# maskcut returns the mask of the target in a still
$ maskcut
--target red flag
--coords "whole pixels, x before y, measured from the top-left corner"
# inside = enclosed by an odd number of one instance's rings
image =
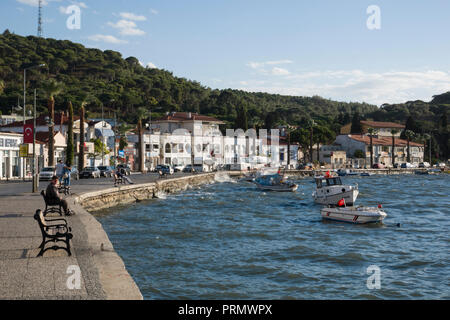
[[[33,143],[33,124],[26,124],[24,125],[23,136],[23,142],[24,144]]]
[[[330,171],[327,171],[325,175],[325,177],[330,177]]]
[[[343,199],[339,200],[338,205],[340,207],[344,207],[345,205],[345,201],[346,200]]]

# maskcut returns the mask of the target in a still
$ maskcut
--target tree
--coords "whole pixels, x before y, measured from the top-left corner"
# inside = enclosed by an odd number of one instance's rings
[[[0,80],[0,96],[3,92],[5,87],[5,84],[3,80]]]
[[[407,162],[410,162],[410,141],[414,136],[415,135],[413,131],[411,130],[405,130],[405,132],[404,133],[407,140]]]
[[[237,116],[235,120],[235,129],[240,129],[244,130],[244,132],[248,130],[248,124],[247,109],[245,105],[243,106],[241,106],[238,110]]]
[[[67,136],[66,160],[67,165],[70,166],[72,165],[74,157],[74,151],[73,130],[73,107],[71,101],[69,101],[68,104],[68,110],[69,118]]]
[[[139,108],[138,111],[138,121],[137,125],[138,137],[138,156],[139,154],[138,170],[143,173],[145,170],[145,156],[144,151],[145,153],[143,134],[142,120],[148,117],[148,110],[144,108]]]
[[[84,127],[85,121],[84,117],[85,111],[83,103],[80,110],[80,137],[79,148],[79,152],[78,157],[79,155],[78,167],[79,173],[83,170],[85,165],[84,161],[85,155],[85,129]]]
[[[362,159],[360,158],[365,158],[365,155],[363,150],[357,149],[356,151],[355,149],[354,156],[356,158]]]
[[[49,117],[48,136],[48,166],[55,166],[54,155],[54,113],[55,101],[54,97],[62,92],[63,88],[62,84],[53,79],[50,79],[42,84],[43,89],[46,94],[48,98],[48,113]]]
[[[370,141],[370,166],[372,169],[373,165],[373,134],[374,136],[377,132],[377,130],[373,128],[368,128],[368,130]]]
[[[361,118],[358,112],[355,112],[354,117],[353,115],[352,121],[350,133],[353,134],[362,134],[362,130],[363,130],[361,123]]]
[[[106,146],[99,137],[91,140],[94,144],[94,157],[97,157],[98,155],[107,154],[109,153],[109,151]]]
[[[298,128],[292,132],[290,138],[291,136],[291,141],[294,142],[298,143],[301,147],[303,151],[303,155],[304,155],[303,161],[306,162],[306,151],[308,150],[309,142],[309,131],[305,128]]]
[[[392,144],[391,161],[392,165],[396,164],[395,163],[395,136],[398,132],[398,130],[396,129],[392,129],[390,132],[392,136]]]

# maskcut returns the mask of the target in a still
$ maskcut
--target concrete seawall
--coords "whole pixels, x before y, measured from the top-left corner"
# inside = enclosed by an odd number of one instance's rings
[[[74,198],[74,203],[81,206],[88,211],[92,212],[120,205],[130,204],[144,200],[152,199],[157,197],[159,193],[173,193],[179,191],[185,190],[190,186],[194,186],[211,183],[215,181],[215,173],[205,173],[190,176],[162,179],[155,182],[135,185],[125,185],[82,194]]]

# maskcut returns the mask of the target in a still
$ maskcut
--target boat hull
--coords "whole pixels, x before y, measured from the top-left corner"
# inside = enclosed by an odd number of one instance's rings
[[[271,186],[267,185],[263,185],[256,183],[257,188],[263,191],[267,191],[286,192],[293,192],[297,190],[298,189],[298,185],[297,184],[289,185],[275,185]]]
[[[323,196],[321,196],[317,195],[317,191],[314,195],[314,200],[317,204],[328,205],[335,205],[342,199],[344,199],[346,204],[349,205],[353,205],[359,193],[359,189],[352,189],[344,192]]]
[[[361,207],[357,208],[353,207],[349,208],[347,207],[343,208],[337,207],[335,208],[323,208],[321,211],[321,215],[324,220],[329,220],[343,222],[358,224],[375,223],[380,222],[388,215],[380,209],[376,208],[368,207]]]

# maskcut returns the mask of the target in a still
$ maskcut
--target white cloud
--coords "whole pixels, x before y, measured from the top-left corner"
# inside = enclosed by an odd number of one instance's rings
[[[16,0],[17,2],[28,5],[36,7],[38,7],[39,0]],[[42,0],[42,5],[44,6],[48,5],[48,2],[46,0]]]
[[[150,9],[150,12],[155,15],[159,14],[159,11],[158,11],[154,9]]]
[[[273,76],[274,75],[288,75],[291,73],[287,70],[282,68],[276,67],[274,67],[271,72]]]
[[[133,13],[125,12],[121,12],[119,15],[123,18],[128,20],[139,21],[144,21],[148,19],[145,16],[141,15],[137,15]]]
[[[336,70],[332,71],[318,71],[287,75],[274,81],[267,81],[263,83],[257,80],[248,80],[240,84],[243,90],[254,92],[260,91],[287,95],[306,96],[318,95],[340,101],[354,101],[365,102],[380,105],[384,103],[399,103],[418,99],[426,101],[431,100],[433,95],[448,91],[450,87],[450,72],[432,70],[418,71],[367,72],[360,70]]]
[[[150,69],[157,68],[157,66],[151,62],[148,62],[146,66],[148,68],[152,68]]]
[[[132,21],[121,19],[123,20],[120,20],[116,23],[108,22],[108,25],[112,27],[120,30],[119,34],[123,35],[127,35],[136,36],[145,35],[146,33],[142,30],[138,29],[136,23]]]
[[[293,61],[285,59],[285,60],[268,61],[264,62],[250,62],[246,65],[253,69],[258,69],[262,68],[267,65],[273,65],[288,64],[293,63]]]
[[[87,37],[89,40],[99,42],[103,42],[115,44],[121,44],[128,43],[126,42],[128,41],[119,39],[111,35],[107,35],[98,34]]]

